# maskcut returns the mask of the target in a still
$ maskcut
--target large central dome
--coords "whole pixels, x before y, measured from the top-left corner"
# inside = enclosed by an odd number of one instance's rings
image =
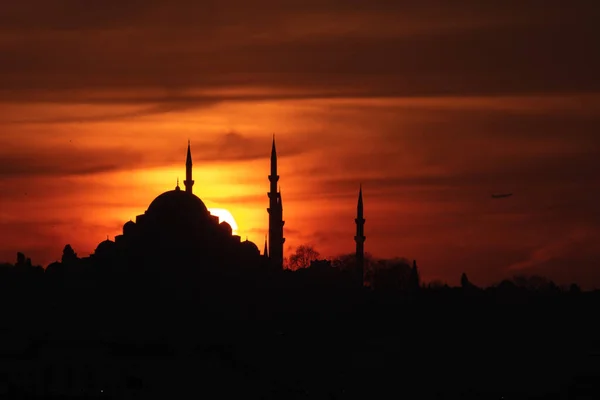
[[[136,220],[127,222],[123,227],[123,234],[118,236],[114,242],[106,241],[99,245],[96,251],[98,260],[107,260],[111,257],[124,256],[126,262],[138,260],[151,268],[161,268],[167,265],[175,265],[174,270],[188,271],[187,267],[191,267],[195,272],[197,266],[202,270],[222,266],[237,268],[249,263],[255,265],[262,260],[258,247],[254,244],[248,241],[242,243],[239,235],[233,235],[231,227],[226,223],[219,223],[219,217],[211,214],[202,200],[193,193],[192,162],[189,141],[186,168],[185,191],[180,188],[178,179],[175,189],[162,193],[150,203],[144,214],[136,216]]]
[[[189,217],[197,217],[209,215],[209,212],[202,200],[195,195],[182,190],[178,187],[174,190],[165,192],[155,198],[149,206],[146,213],[151,215],[169,217],[167,216],[185,215]]]

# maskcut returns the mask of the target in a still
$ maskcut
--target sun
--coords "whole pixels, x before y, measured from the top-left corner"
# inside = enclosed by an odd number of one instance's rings
[[[219,208],[209,208],[208,211],[213,215],[218,217],[219,218],[219,222],[226,222],[231,226],[233,234],[237,234],[238,226],[233,216],[228,210]]]

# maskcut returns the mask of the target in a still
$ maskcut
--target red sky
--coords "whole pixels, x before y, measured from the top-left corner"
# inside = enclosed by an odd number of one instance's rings
[[[105,0],[101,2],[25,0],[0,5],[0,260],[14,261],[16,251],[24,251],[35,263],[45,265],[59,258],[67,242],[81,255],[89,254],[101,240],[119,234],[123,223],[143,213],[152,199],[184,178],[185,148],[191,138],[194,158],[195,192],[209,207],[228,208],[236,218],[240,234],[262,246],[266,229],[270,139],[276,133],[284,208],[286,245],[313,244],[325,257],[353,251],[354,219],[358,183],[363,183],[366,224],[366,250],[380,257],[401,256],[417,260],[425,280],[439,278],[455,285],[464,270],[473,282],[486,285],[517,273],[542,274],[562,282],[578,281],[585,287],[600,287],[600,80],[598,6],[592,1],[406,1],[213,1]],[[514,192],[512,198],[492,200],[491,193]]]

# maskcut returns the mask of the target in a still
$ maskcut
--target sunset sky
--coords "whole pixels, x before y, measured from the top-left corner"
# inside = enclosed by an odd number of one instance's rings
[[[284,212],[287,256],[298,244],[310,243],[325,257],[352,252],[358,187],[364,185],[366,250],[376,256],[416,258],[425,280],[440,279],[456,285],[463,270],[475,284],[487,285],[518,273],[546,275],[562,283],[576,281],[586,287],[600,287],[600,93],[599,8],[595,1],[420,1],[292,0],[283,1],[113,0],[18,0],[0,4],[0,261],[14,262],[18,250],[43,266],[60,258],[63,246],[69,242],[81,257],[92,252],[100,241],[119,234],[125,222],[144,212],[153,198],[184,180],[187,139],[191,139],[194,162],[194,191],[208,206],[230,210],[238,222],[239,234],[262,246],[267,229],[269,156],[272,134],[276,137]],[[513,192],[513,197],[492,200],[491,193]]]

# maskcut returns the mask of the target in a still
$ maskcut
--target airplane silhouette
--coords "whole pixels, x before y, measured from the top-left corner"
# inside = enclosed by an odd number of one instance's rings
[[[492,194],[492,198],[498,199],[499,198],[504,198],[512,196],[512,193],[509,193],[505,194]]]

